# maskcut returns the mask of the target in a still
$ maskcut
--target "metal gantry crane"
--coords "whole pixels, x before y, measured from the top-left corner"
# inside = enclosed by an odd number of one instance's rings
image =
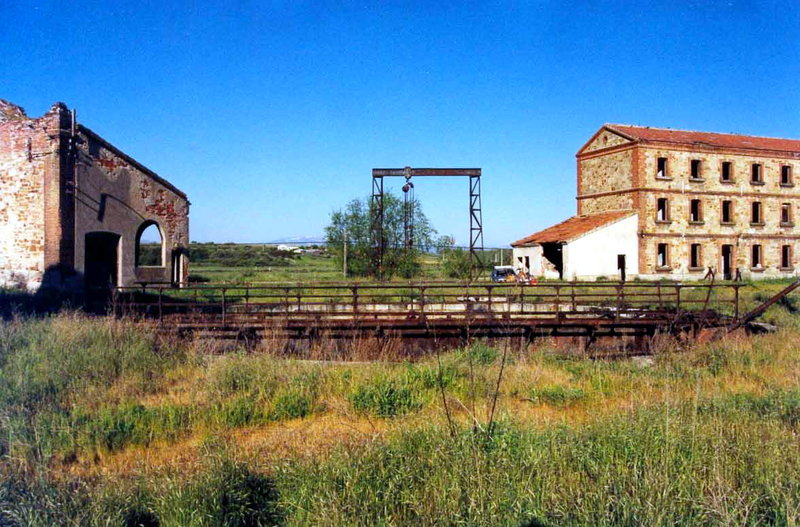
[[[403,187],[404,195],[404,242],[406,248],[413,247],[414,185],[411,179],[415,177],[469,177],[469,205],[470,241],[469,248],[471,267],[470,278],[474,279],[480,271],[482,264],[480,253],[484,248],[481,201],[481,168],[413,168],[408,166],[403,168],[377,168],[372,170],[371,219],[371,227],[374,265],[380,279],[383,274],[383,259],[386,248],[386,239],[384,231],[384,177],[403,177],[407,181]]]

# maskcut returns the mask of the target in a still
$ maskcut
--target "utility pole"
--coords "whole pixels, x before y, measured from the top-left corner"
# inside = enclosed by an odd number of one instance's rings
[[[343,233],[343,276],[346,280],[347,276],[347,229],[345,226]]]

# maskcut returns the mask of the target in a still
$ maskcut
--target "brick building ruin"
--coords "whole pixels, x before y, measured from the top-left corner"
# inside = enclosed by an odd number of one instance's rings
[[[26,287],[30,292],[48,285],[73,292],[148,282],[184,283],[188,275],[188,223],[189,201],[184,193],[86,127],[75,122],[75,114],[62,103],[55,103],[43,117],[29,118],[23,109],[0,99],[0,287]],[[143,257],[142,235],[147,229],[157,231],[154,240],[161,239],[160,252],[156,249],[147,261]]]
[[[795,211],[800,201],[800,193],[795,186],[794,176],[800,168],[800,140],[795,140],[606,124],[577,152],[577,215],[559,224],[512,243],[515,265],[537,276],[583,279],[612,278],[624,273],[627,277],[693,279],[702,279],[710,268],[722,277],[774,278],[795,276],[800,233],[795,226]]]

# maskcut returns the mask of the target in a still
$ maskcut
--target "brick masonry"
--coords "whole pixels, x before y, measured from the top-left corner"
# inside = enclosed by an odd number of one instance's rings
[[[97,231],[119,235],[117,280],[120,285],[132,285],[137,281],[167,281],[188,276],[188,221],[189,203],[185,194],[84,126],[78,124],[72,136],[71,113],[64,104],[57,103],[41,118],[29,118],[21,108],[0,99],[0,245],[0,285],[21,286],[36,290],[43,282],[66,287],[80,287],[86,267],[86,236]],[[141,228],[155,222],[162,236],[163,265],[155,267],[136,266],[136,241]]]

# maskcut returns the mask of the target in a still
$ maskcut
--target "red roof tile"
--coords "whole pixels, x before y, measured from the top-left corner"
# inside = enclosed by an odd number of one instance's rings
[[[723,148],[767,150],[793,152],[800,152],[800,140],[740,135],[734,134],[688,131],[660,128],[643,127],[626,125],[606,124],[604,127],[635,140],[672,143],[697,146],[698,145]]]
[[[537,244],[555,242],[559,242],[564,243],[575,239],[587,233],[631,215],[636,211],[628,210],[623,211],[613,211],[605,212],[589,215],[575,216],[555,225],[514,242],[510,245],[513,247],[525,246],[531,244]]]

